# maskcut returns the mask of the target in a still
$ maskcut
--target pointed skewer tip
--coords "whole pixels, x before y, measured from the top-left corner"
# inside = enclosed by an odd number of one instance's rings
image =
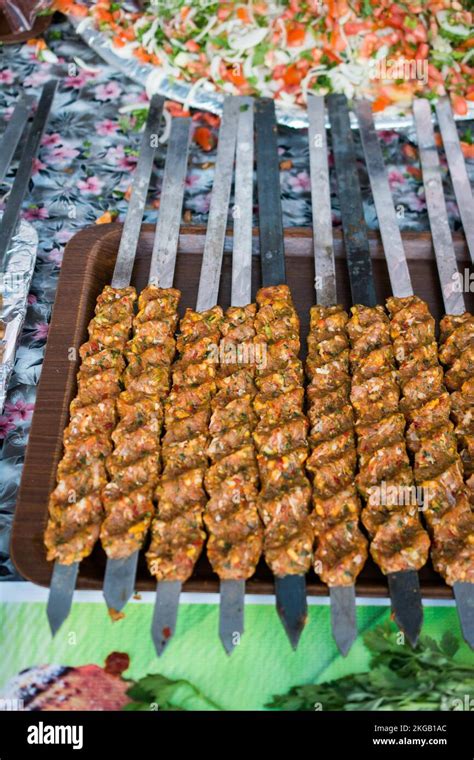
[[[387,575],[395,620],[410,644],[414,649],[417,645],[423,621],[423,612],[419,582],[418,572],[413,570],[408,570],[390,573]]]
[[[331,624],[333,636],[340,652],[343,656],[347,655],[351,647],[357,636],[355,591],[355,587],[351,586],[337,586],[329,588],[331,604]]]
[[[231,655],[235,648],[240,642],[244,629],[245,580],[223,580],[220,584],[219,635],[227,655]]]
[[[453,588],[463,636],[467,644],[474,650],[474,584],[469,582],[455,582]]]
[[[179,581],[162,581],[157,583],[155,604],[151,632],[153,642],[158,656],[161,656],[175,632],[182,583]]]
[[[53,638],[61,626],[68,616],[71,608],[79,567],[78,561],[67,566],[56,561],[54,565],[50,586],[50,590],[48,599],[46,613]]]
[[[307,606],[305,577],[302,575],[287,575],[287,576],[275,578],[275,584],[277,611],[282,622],[293,650],[297,648],[302,632],[307,620]]]
[[[138,559],[138,550],[128,557],[121,559],[108,559],[107,561],[103,587],[103,594],[108,608],[120,612],[127,603],[133,594],[135,589],[136,571]]]

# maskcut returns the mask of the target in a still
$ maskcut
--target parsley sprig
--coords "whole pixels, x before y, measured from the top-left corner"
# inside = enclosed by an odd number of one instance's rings
[[[451,632],[446,632],[439,642],[428,636],[422,637],[417,648],[413,649],[407,644],[400,644],[391,624],[387,623],[372,630],[364,635],[364,641],[371,654],[370,671],[362,673],[349,675],[319,684],[307,684],[293,687],[285,694],[275,695],[267,707],[286,711],[308,711],[321,710],[364,711],[405,710],[426,711],[467,709],[461,705],[471,704],[474,696],[474,668],[457,662],[453,658],[459,648],[459,642]]]

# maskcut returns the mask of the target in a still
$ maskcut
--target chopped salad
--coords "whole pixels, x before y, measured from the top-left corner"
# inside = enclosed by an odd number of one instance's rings
[[[144,3],[140,11],[124,3],[99,0],[84,6],[68,0],[57,0],[61,9],[84,16],[110,38],[114,51],[123,57],[134,57],[159,67],[164,77],[191,83],[193,90],[201,87],[233,94],[246,94],[275,97],[281,106],[305,105],[308,92],[323,94],[342,91],[348,97],[364,95],[372,100],[374,110],[381,111],[390,106],[407,107],[417,94],[434,98],[449,93],[455,113],[467,115],[469,101],[474,102],[474,13],[468,10],[469,0],[420,0],[411,2],[400,0],[251,0],[247,2],[213,2],[209,0],[154,0]]]

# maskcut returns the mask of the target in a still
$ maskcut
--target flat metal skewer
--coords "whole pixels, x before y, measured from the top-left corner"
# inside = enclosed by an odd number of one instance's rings
[[[367,231],[363,212],[363,208],[347,105],[347,101],[344,95],[329,95],[328,102],[339,197],[341,209],[341,215],[353,303],[373,307],[377,304]],[[422,605],[417,571],[406,570],[399,573],[389,573],[387,576],[390,594],[396,621],[412,645],[416,645],[422,625]],[[397,251],[396,266],[404,268]]]
[[[425,194],[435,254],[445,309],[447,314],[459,315],[465,312],[464,295],[456,285],[459,276],[444,196],[441,177],[441,171],[431,118],[431,107],[428,100],[421,98],[415,100],[413,108],[416,128],[418,136],[419,148]],[[474,649],[474,583],[458,581],[452,584],[464,639]]]
[[[140,146],[140,153],[133,180],[130,201],[125,220],[111,284],[115,288],[125,288],[130,283],[151,174],[157,142],[158,131],[164,104],[164,98],[160,96],[153,96]],[[56,561],[53,569],[47,606],[47,615],[53,637],[68,615],[70,610],[80,562],[75,562],[69,565],[64,565]]]
[[[158,284],[165,288],[172,287],[176,262],[188,159],[191,120],[184,118],[173,119],[165,163],[160,204],[160,211],[155,234],[153,251],[149,275],[149,283]],[[129,557],[118,559],[107,558],[103,591],[108,608],[121,611],[134,592],[139,551],[135,550]]]
[[[40,142],[46,126],[58,84],[58,81],[54,79],[47,82],[44,86],[39,100],[38,107],[28,132],[27,138],[5,209],[0,225],[0,272],[4,268],[3,263],[19,220],[22,204],[26,194],[33,167],[33,162],[39,150]]]
[[[452,239],[444,196],[441,177],[441,170],[431,118],[431,107],[429,101],[423,98],[416,98],[413,107],[414,118],[418,137],[418,145],[429,220],[445,310],[447,314],[462,314],[465,310],[464,297],[458,286],[458,269]]]
[[[315,261],[315,280],[316,302],[323,306],[331,306],[337,303],[335,263],[333,245],[332,222],[325,117],[324,97],[311,95],[308,99],[308,127],[312,208],[314,257]],[[349,586],[329,587],[331,606],[331,623],[333,636],[341,653],[346,656],[357,636],[355,589],[353,584]]]
[[[30,97],[21,96],[17,102],[12,115],[2,135],[0,145],[0,182],[3,182],[8,169],[22,136],[29,117],[32,100]]]
[[[474,263],[474,199],[464,157],[462,151],[456,125],[448,96],[444,96],[437,101],[435,108],[440,130],[456,199],[464,231],[472,262]]]
[[[277,143],[277,130],[274,103],[270,98],[261,98],[256,101],[255,111],[257,166],[257,180],[259,215],[259,228],[262,286],[282,285],[286,280],[284,242]],[[306,580],[304,575],[288,575],[283,577],[275,577],[275,590],[277,611],[293,648],[296,649],[307,618]]]
[[[234,224],[232,267],[231,306],[245,306],[251,302],[252,250],[253,188],[254,142],[253,99],[241,97],[240,104],[236,150],[234,208],[233,218]],[[220,580],[220,602],[219,635],[227,654],[231,654],[244,631],[245,580]]]
[[[230,196],[233,174],[239,110],[239,98],[227,97],[224,102],[223,114],[220,128],[214,178],[198,292],[196,307],[196,311],[205,311],[217,304]],[[156,599],[151,630],[152,639],[158,656],[162,654],[175,632],[179,601],[182,585],[181,581],[167,580],[157,582]]]

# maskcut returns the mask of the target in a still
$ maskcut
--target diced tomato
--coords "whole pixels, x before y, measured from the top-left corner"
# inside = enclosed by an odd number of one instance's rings
[[[302,76],[301,72],[300,72],[295,64],[285,67],[285,73],[283,74],[283,78],[285,85],[290,86],[297,85],[301,82]]]
[[[227,80],[232,82],[236,87],[241,87],[245,85],[247,81],[242,72],[242,66],[238,64],[235,64],[226,69],[225,76]]]
[[[195,131],[193,137],[194,141],[201,147],[201,149],[207,152],[211,150],[214,147],[215,143],[214,135],[208,127],[198,127]]]
[[[225,20],[231,15],[232,11],[232,6],[228,3],[221,3],[217,11],[217,15],[218,19],[222,21]]]
[[[75,16],[84,17],[88,14],[88,8],[84,5],[77,4],[71,0],[55,0],[54,9],[59,11],[63,13],[67,13]]]
[[[466,115],[468,111],[467,103],[465,98],[456,94],[451,93],[450,97],[453,110],[458,115]]]
[[[328,46],[325,46],[323,49],[324,54],[329,58],[329,60],[333,61],[337,63],[341,63],[342,61],[341,57],[336,53]]]
[[[124,28],[121,32],[122,37],[126,40],[131,41],[135,40],[135,32],[133,28],[131,27],[127,27],[129,28]]]
[[[185,46],[190,52],[199,52],[200,50],[200,46],[195,40],[191,39],[186,41]]]
[[[444,85],[444,80],[443,76],[439,70],[434,66],[432,64],[428,64],[428,72],[429,78],[436,82],[443,83]]]
[[[134,52],[135,57],[136,57],[141,61],[145,63],[149,63],[151,60],[151,55],[142,47],[140,47],[134,50]]]
[[[340,52],[345,49],[346,43],[341,34],[339,25],[335,25],[331,33],[330,38],[330,43],[332,50],[336,52]]]
[[[190,117],[190,112],[184,109],[182,104],[178,103],[174,101],[166,101],[165,106],[170,115],[174,117]]]
[[[463,154],[466,159],[474,160],[474,144],[470,144],[464,141],[461,141],[460,143]]]
[[[365,30],[369,30],[371,27],[371,21],[359,21],[355,22],[353,21],[349,21],[344,24],[344,30],[347,35],[355,35]]]
[[[387,22],[389,26],[400,29],[404,29],[404,24],[406,13],[399,6],[393,3],[388,10],[388,15]]]
[[[375,112],[381,111],[391,104],[392,101],[388,97],[381,95],[372,103],[372,110]]]
[[[105,23],[109,23],[113,22],[113,18],[111,13],[107,11],[101,9],[97,9],[96,14],[97,17],[100,22]]]
[[[280,65],[275,66],[272,71],[272,78],[276,80],[283,78],[285,72],[287,67],[283,64],[278,64]]]
[[[418,25],[413,31],[413,36],[416,42],[426,42],[427,40],[427,32],[425,27],[422,23],[418,23]]]
[[[251,21],[247,8],[243,7],[239,7],[236,14],[238,19],[242,22],[247,24]]]
[[[306,29],[303,24],[295,23],[291,23],[287,25],[286,30],[287,43],[289,47],[300,46],[304,43],[306,33]]]
[[[429,45],[426,43],[421,43],[418,47],[415,55],[415,59],[420,60],[426,59],[428,57],[429,51]]]
[[[337,15],[338,19],[342,18],[347,14],[349,10],[349,6],[347,0],[337,0]]]

